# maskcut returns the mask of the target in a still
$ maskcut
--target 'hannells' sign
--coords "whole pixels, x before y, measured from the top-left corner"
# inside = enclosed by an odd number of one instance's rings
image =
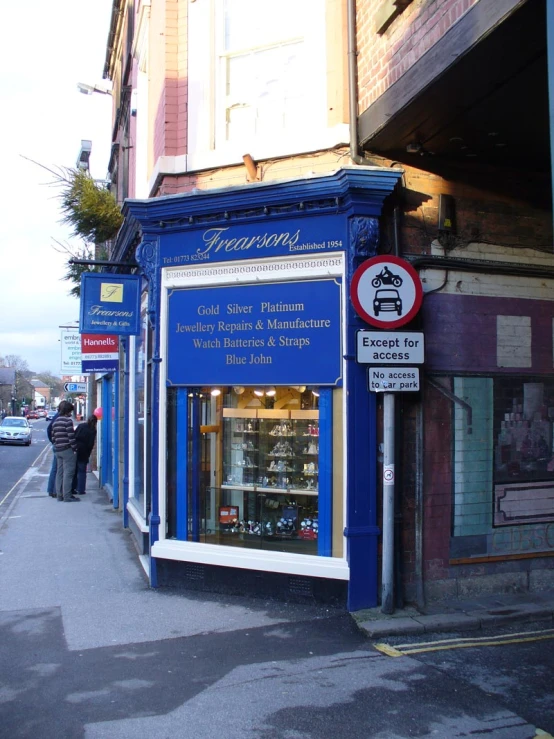
[[[138,335],[140,331],[140,277],[133,275],[120,275],[97,273],[84,273],[81,278],[80,333],[92,334]]]
[[[94,335],[81,334],[82,373],[96,373],[117,371],[119,367],[119,337],[107,335]]]

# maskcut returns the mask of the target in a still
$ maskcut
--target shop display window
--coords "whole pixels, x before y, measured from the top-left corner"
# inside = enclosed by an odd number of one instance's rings
[[[317,552],[318,527],[319,433],[319,410],[267,411],[263,409],[243,413],[238,409],[223,408],[223,478],[221,486],[221,504],[219,508],[219,533],[227,539],[237,536],[240,541],[261,542],[262,546],[275,545],[271,548],[288,549],[293,548],[282,543],[304,543],[296,549]]]
[[[453,551],[455,556],[483,555],[489,553],[517,553],[524,548],[508,530],[536,526],[537,535],[532,541],[546,541],[539,528],[554,520],[554,381],[543,378],[509,376],[505,377],[471,377],[455,378],[453,388],[455,395],[466,403],[467,408],[455,403],[454,410],[454,502],[453,535],[457,542]]]
[[[330,428],[320,429],[319,389],[281,387],[277,388],[191,388],[168,392],[168,402],[175,406],[175,392],[185,394],[187,402],[187,421],[179,422],[179,411],[168,413],[168,448],[174,452],[168,459],[167,473],[168,491],[168,535],[193,541],[230,546],[330,556],[330,516],[332,491],[330,453]],[[323,487],[327,513],[326,538],[321,536],[319,511],[320,495]],[[187,428],[186,457],[183,439],[175,446],[171,440],[183,426]],[[180,458],[187,472],[181,478],[178,470]],[[179,479],[186,479],[186,496],[181,489]],[[327,435],[327,452],[322,445],[322,433]],[[322,454],[326,461],[324,474],[321,469]]]
[[[554,416],[554,381],[535,381],[510,378],[505,379],[497,378],[494,382],[494,483],[506,483],[554,480],[553,430]]]

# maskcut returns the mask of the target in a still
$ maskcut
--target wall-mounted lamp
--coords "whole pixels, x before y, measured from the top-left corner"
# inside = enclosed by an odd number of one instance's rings
[[[274,387],[270,387],[265,391],[265,395],[269,397],[274,397],[276,394],[276,388]]]
[[[214,397],[218,397],[220,394],[221,396],[221,391],[219,388],[215,388],[211,390],[211,395]]]
[[[312,388],[311,391],[313,396],[315,397],[319,397],[320,393],[319,388]]]
[[[91,85],[84,83],[78,82],[77,85],[78,90],[83,94],[87,95],[91,95],[96,92],[101,94],[112,95],[112,91],[104,88],[101,88],[95,85]]]
[[[263,397],[264,395],[264,389],[262,388],[255,388],[253,392],[257,397]]]
[[[233,389],[234,393],[238,395],[242,395],[245,391],[245,387],[241,386],[234,386]]]
[[[247,171],[248,179],[250,181],[259,181],[260,179],[258,168],[251,155],[246,153],[242,158]]]
[[[79,153],[76,164],[77,169],[87,172],[89,171],[89,162],[91,153],[92,145],[92,141],[88,140],[81,140],[81,145]]]

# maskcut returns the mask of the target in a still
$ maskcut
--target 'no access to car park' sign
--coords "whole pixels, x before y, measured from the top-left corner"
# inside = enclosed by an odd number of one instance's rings
[[[368,367],[368,390],[371,392],[415,392],[420,390],[419,372],[419,368],[415,367]]]

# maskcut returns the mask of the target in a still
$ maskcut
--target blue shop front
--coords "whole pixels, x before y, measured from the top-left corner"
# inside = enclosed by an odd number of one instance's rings
[[[377,605],[377,501],[375,396],[368,393],[366,370],[355,362],[355,333],[364,326],[348,299],[351,276],[359,264],[376,253],[379,236],[378,216],[401,173],[397,170],[350,166],[324,176],[204,191],[124,203],[125,223],[116,245],[116,257],[129,256],[140,233],[136,257],[145,278],[141,334],[127,342],[125,400],[125,519],[142,542],[152,586],[175,586],[267,596],[311,598],[344,604],[351,611]]]

